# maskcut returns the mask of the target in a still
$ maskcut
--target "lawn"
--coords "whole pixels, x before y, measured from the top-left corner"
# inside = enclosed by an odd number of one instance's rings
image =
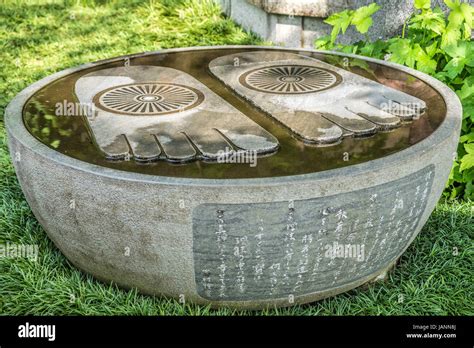
[[[241,312],[224,309],[217,310],[189,304],[183,305],[174,300],[141,295],[134,291],[121,290],[114,285],[101,283],[74,268],[55,247],[33,215],[19,187],[7,149],[3,117],[4,110],[9,101],[26,86],[56,71],[91,61],[127,54],[173,47],[234,44],[263,44],[259,38],[245,32],[231,21],[221,16],[218,8],[210,1],[158,1],[151,3],[132,1],[96,3],[89,1],[43,2],[4,2],[0,1],[0,172],[0,244],[35,244],[39,246],[39,260],[0,258],[0,314],[62,315],[67,314],[92,315],[126,315],[130,314],[153,315],[228,315],[232,314],[287,315],[474,315],[474,217],[474,208],[471,202],[440,202],[420,234],[385,281],[359,288],[338,296],[308,305],[256,312]]]

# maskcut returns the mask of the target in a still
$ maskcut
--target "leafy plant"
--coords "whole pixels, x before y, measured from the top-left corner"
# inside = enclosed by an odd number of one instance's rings
[[[459,0],[443,0],[449,9],[449,15],[445,14],[439,7],[432,9],[430,0],[414,0],[414,6],[416,10],[405,22],[401,35],[387,40],[378,40],[371,42],[366,34],[372,25],[372,15],[381,8],[376,3],[353,10],[346,10],[332,15],[325,22],[333,27],[331,35],[323,37],[315,41],[315,47],[321,49],[328,49],[368,56],[401,64],[414,68],[437,78],[452,88],[457,94],[463,104],[463,115],[462,132],[457,154],[444,194],[448,198],[457,198],[474,199],[474,60],[474,43],[471,39],[474,15],[474,7]],[[356,31],[366,36],[365,40],[349,45],[338,44],[337,40],[340,35],[345,33],[350,26],[354,27]]]

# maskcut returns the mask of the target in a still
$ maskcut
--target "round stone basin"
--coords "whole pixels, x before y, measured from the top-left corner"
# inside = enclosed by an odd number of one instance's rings
[[[165,50],[105,60],[62,71],[26,87],[7,107],[5,117],[11,155],[21,187],[33,212],[54,243],[74,265],[104,281],[113,281],[126,288],[135,287],[148,294],[169,296],[196,303],[239,308],[261,308],[310,302],[352,289],[385,274],[414,239],[430,215],[447,181],[459,138],[462,108],[456,95],[442,83],[422,73],[398,65],[363,57],[329,52],[250,46],[228,46]]]

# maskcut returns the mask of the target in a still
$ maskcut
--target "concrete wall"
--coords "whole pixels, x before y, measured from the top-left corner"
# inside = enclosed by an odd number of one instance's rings
[[[252,31],[266,40],[271,41],[279,45],[289,47],[312,47],[315,39],[330,33],[331,27],[323,22],[325,18],[333,13],[341,11],[348,8],[353,9],[373,3],[375,1],[363,0],[215,0],[221,4],[224,13],[233,19],[245,29]],[[373,39],[390,37],[400,32],[404,22],[413,11],[413,1],[387,0],[378,0],[376,1],[382,8],[373,16],[374,24],[369,31],[369,37]],[[340,42],[345,44],[365,38],[350,27]],[[446,9],[442,0],[432,0],[433,6],[440,6]]]

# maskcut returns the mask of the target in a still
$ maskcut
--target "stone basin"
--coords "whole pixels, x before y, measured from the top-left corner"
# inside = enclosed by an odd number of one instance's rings
[[[40,80],[19,93],[6,108],[5,117],[10,152],[21,187],[34,214],[55,244],[74,265],[99,279],[154,295],[163,295],[199,304],[254,309],[310,302],[341,293],[384,275],[416,237],[436,205],[449,175],[459,138],[462,110],[457,96],[438,80],[400,65],[358,56],[330,52],[249,46],[224,46],[165,50],[109,59],[65,70]]]

